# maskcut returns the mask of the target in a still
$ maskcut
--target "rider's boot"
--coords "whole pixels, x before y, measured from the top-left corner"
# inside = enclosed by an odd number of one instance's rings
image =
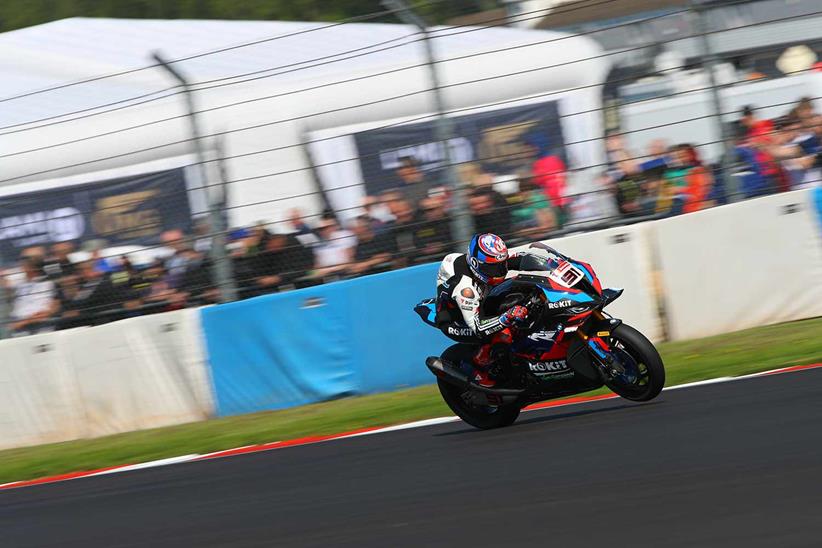
[[[492,339],[487,343],[482,345],[477,353],[473,356],[473,364],[474,368],[473,379],[479,385],[487,388],[491,388],[495,386],[500,368],[498,363],[503,359],[505,359],[508,348],[512,341],[512,336],[510,329],[506,329],[494,335]]]

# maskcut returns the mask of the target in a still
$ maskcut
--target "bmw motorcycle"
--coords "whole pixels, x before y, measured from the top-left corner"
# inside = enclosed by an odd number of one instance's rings
[[[449,347],[441,355],[428,357],[425,364],[436,377],[441,395],[453,412],[468,424],[483,430],[512,425],[523,408],[535,402],[568,396],[606,387],[623,398],[639,402],[651,400],[661,392],[665,381],[664,365],[654,345],[638,331],[604,312],[604,308],[619,297],[624,290],[603,287],[592,267],[587,263],[576,261],[543,244],[537,243],[530,246],[521,261],[520,270],[509,273],[509,277],[491,290],[482,303],[483,315],[501,314],[515,305],[524,305],[530,310],[526,320],[513,330],[513,341],[505,355],[494,356],[493,370],[497,383],[491,388],[481,386],[473,381],[471,360],[481,343],[467,326],[445,326],[442,306],[438,309],[436,299],[426,299],[414,308],[425,323],[437,328],[457,343]]]

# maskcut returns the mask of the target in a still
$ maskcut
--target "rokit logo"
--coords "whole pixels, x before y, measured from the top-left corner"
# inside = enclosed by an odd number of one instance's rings
[[[548,308],[550,309],[554,309],[565,308],[571,305],[573,301],[567,300],[562,300],[555,303],[548,302]]]
[[[529,363],[529,368],[531,372],[537,375],[571,375],[572,371],[568,367],[565,360],[554,360],[556,361],[534,362]]]
[[[468,327],[462,328],[449,327],[447,329],[448,334],[450,335],[462,337],[468,337],[473,335],[473,331]]]

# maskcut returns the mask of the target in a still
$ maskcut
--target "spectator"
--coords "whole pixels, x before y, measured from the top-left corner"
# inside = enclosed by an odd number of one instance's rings
[[[185,240],[183,232],[177,229],[164,232],[161,236],[161,242],[172,250],[172,254],[165,259],[165,268],[167,272],[168,279],[168,283],[171,288],[177,288],[182,282],[188,266],[188,255],[186,252],[189,248],[188,244]]]
[[[195,221],[193,230],[194,236],[193,249],[198,252],[204,254],[208,254],[211,250],[213,238],[211,234],[210,221],[206,218],[202,218]]]
[[[668,152],[668,148],[664,140],[660,139],[655,139],[649,144],[647,155],[639,164],[639,169],[642,173],[644,178],[651,180],[657,180],[661,179],[671,163],[671,158]]]
[[[356,239],[352,233],[339,227],[336,221],[329,219],[324,219],[318,224],[317,229],[319,236],[319,242],[313,247],[315,263],[315,277],[322,277],[332,274],[337,274],[347,269],[353,260]]]
[[[64,276],[74,275],[76,269],[74,263],[70,260],[70,255],[74,250],[74,245],[70,242],[60,242],[51,245],[51,252],[44,265],[44,270],[49,279],[56,280]]]
[[[385,229],[387,224],[395,220],[388,206],[379,197],[367,195],[363,199],[362,206],[365,211],[364,217],[366,218],[372,231],[379,232]]]
[[[136,281],[135,288],[139,293],[143,301],[147,303],[154,303],[161,302],[168,298],[173,292],[167,281],[167,273],[162,261],[157,260],[141,272],[139,280]]]
[[[556,218],[549,201],[543,192],[531,182],[521,181],[519,192],[516,197],[516,204],[511,213],[513,231],[519,236],[527,238],[532,237],[543,237],[556,228]]]
[[[783,117],[775,121],[775,130],[770,140],[767,151],[774,160],[780,162],[785,175],[784,182],[785,190],[802,187],[806,176],[810,173],[816,162],[816,156],[806,152],[797,139],[802,126],[797,118]]]
[[[423,198],[427,197],[428,192],[432,185],[426,178],[425,174],[422,170],[417,159],[411,156],[400,157],[396,174],[399,181],[399,185],[398,189],[406,200],[416,208]]]
[[[392,245],[396,253],[394,267],[399,268],[409,265],[409,257],[416,254],[415,233],[418,226],[414,210],[406,200],[402,199],[393,200],[389,203],[392,213],[396,219],[388,228],[388,232],[392,240]]]
[[[24,258],[21,264],[25,278],[15,286],[11,315],[11,329],[16,337],[53,330],[54,325],[50,322],[59,310],[59,302],[55,283],[47,278],[43,269],[43,262],[38,258]]]
[[[103,256],[103,251],[106,247],[107,244],[105,240],[99,239],[93,239],[85,242],[83,246],[86,251],[90,254],[90,259],[92,262],[93,268],[102,273],[109,273],[114,270],[114,266],[110,260]]]
[[[788,115],[795,118],[802,124],[808,124],[811,120],[817,116],[812,98],[808,97],[802,97],[794,108]]]
[[[687,213],[703,209],[710,204],[706,202],[712,183],[712,176],[710,172],[703,164],[695,148],[691,145],[681,144],[676,147],[674,153],[674,162],[677,167],[675,172],[670,172],[674,178],[671,182],[674,188],[674,195],[675,203],[671,213]]]
[[[450,227],[450,220],[446,217],[442,201],[435,198],[426,198],[420,204],[421,221],[416,228],[414,235],[415,246],[420,254],[416,262],[426,262],[441,258],[452,245],[453,239]]]
[[[115,307],[111,297],[114,293],[112,284],[108,275],[100,271],[96,266],[94,260],[86,260],[77,264],[77,285],[64,303],[63,317],[70,321],[72,327],[79,325],[91,325],[104,322],[105,318],[100,315]]]
[[[220,290],[215,284],[213,264],[210,258],[206,255],[193,249],[188,249],[183,252],[186,263],[186,269],[181,282],[178,294],[170,295],[170,299],[176,307],[182,302],[192,305],[214,304],[220,301]]]
[[[311,250],[303,246],[294,235],[273,233],[267,240],[265,250],[257,255],[253,262],[253,268],[255,291],[259,294],[269,293],[285,286],[297,286],[301,280],[312,266],[313,258]]]
[[[494,207],[494,192],[487,190],[475,190],[469,198],[469,207],[474,219],[476,233],[492,233],[500,235],[504,238],[510,236],[511,232],[511,221],[510,210],[508,206],[500,207]]]
[[[552,154],[548,146],[547,138],[540,135],[532,138],[532,144],[537,150],[537,159],[532,166],[533,182],[541,188],[550,201],[553,208],[559,225],[564,225],[566,218],[566,208],[569,204],[569,200],[566,194],[566,166],[559,156]]]
[[[625,217],[637,216],[645,213],[647,204],[643,203],[643,186],[644,180],[638,166],[634,160],[630,159],[625,159],[616,164],[617,170],[612,171],[612,175],[616,175],[618,178],[614,180],[613,185],[614,197],[620,214]]]
[[[758,118],[755,114],[754,106],[748,105],[743,108],[740,123],[745,130],[748,137],[756,137],[770,134],[774,129],[773,124],[770,120]]]
[[[311,247],[319,243],[319,237],[316,231],[309,226],[305,220],[306,218],[299,208],[294,208],[289,211],[288,220],[288,224],[290,231],[303,246]]]
[[[394,243],[389,232],[375,233],[372,227],[371,218],[361,215],[352,222],[352,229],[357,239],[357,245],[355,249],[353,263],[349,265],[348,272],[354,275],[360,275],[371,274],[388,270],[391,266],[390,262],[395,251]]]

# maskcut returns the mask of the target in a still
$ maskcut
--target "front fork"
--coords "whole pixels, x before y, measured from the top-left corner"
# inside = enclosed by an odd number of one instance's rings
[[[610,380],[617,376],[625,374],[625,369],[621,362],[614,357],[611,347],[605,339],[611,335],[611,331],[617,327],[622,321],[607,317],[600,310],[594,310],[589,319],[577,330],[577,334],[585,342],[593,361],[604,376]]]

